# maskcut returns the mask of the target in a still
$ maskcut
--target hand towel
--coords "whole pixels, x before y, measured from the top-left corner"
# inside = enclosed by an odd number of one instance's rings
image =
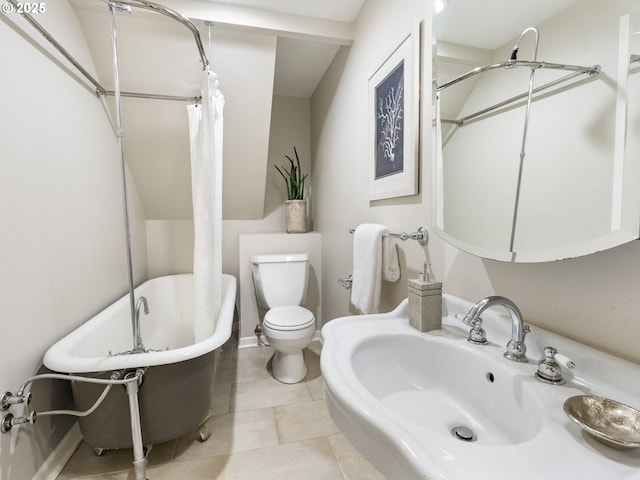
[[[396,282],[400,277],[400,268],[396,242],[393,238],[383,236],[382,243],[382,279],[389,282]]]
[[[353,280],[351,294],[351,304],[363,314],[377,313],[379,305],[382,278],[388,281],[395,281],[399,278],[400,274],[396,245],[394,240],[382,236],[389,231],[387,227],[379,224],[362,224],[357,227],[354,234],[353,267]]]

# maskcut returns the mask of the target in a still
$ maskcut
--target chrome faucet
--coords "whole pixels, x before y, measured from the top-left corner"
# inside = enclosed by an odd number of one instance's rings
[[[520,362],[527,362],[525,340],[525,336],[530,330],[529,326],[523,322],[521,312],[513,302],[507,298],[499,296],[490,296],[481,300],[472,307],[465,317],[464,322],[469,325],[475,324],[479,321],[481,313],[485,310],[493,306],[500,305],[506,308],[510,315],[512,323],[512,335],[510,340],[507,344],[504,357],[510,360]]]
[[[133,328],[133,339],[134,343],[133,348],[133,352],[137,353],[146,351],[141,338],[140,325],[139,319],[140,311],[141,306],[144,306],[144,313],[148,315],[149,313],[148,301],[145,296],[140,296],[136,302],[135,317]]]

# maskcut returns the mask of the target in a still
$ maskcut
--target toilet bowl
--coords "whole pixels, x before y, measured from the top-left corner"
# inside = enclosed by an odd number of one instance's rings
[[[315,319],[311,311],[299,306],[289,306],[287,307],[276,307],[268,311],[263,321],[263,331],[269,343],[275,350],[272,362],[272,372],[274,377],[284,383],[296,383],[304,379],[307,373],[307,369],[302,350],[311,342],[315,332]]]
[[[271,363],[273,377],[284,383],[296,383],[304,379],[307,373],[307,369],[303,354],[303,350],[311,341],[315,332],[315,319],[313,313],[300,305],[304,299],[307,285],[309,254],[252,255],[251,259],[253,270],[253,276],[257,299],[260,306],[268,309],[262,321],[263,332],[268,342],[275,349]]]

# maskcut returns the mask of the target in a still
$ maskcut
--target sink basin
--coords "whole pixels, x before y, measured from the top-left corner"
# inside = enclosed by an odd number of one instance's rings
[[[485,359],[482,353],[459,343],[453,345],[424,336],[406,335],[368,337],[356,347],[351,360],[354,373],[364,387],[368,391],[386,407],[436,433],[449,436],[454,428],[463,426],[473,431],[475,437],[472,441],[489,445],[510,445],[527,441],[538,433],[542,424],[541,405],[536,403],[532,396],[517,394],[517,390],[522,390],[522,380],[499,359]]]
[[[409,326],[407,301],[390,313],[344,317],[330,321],[322,328],[323,344],[321,364],[327,406],[334,421],[346,438],[388,479],[457,480],[494,480],[499,479],[538,480],[542,478],[579,478],[583,480],[640,480],[640,457],[637,450],[614,449],[596,440],[565,414],[563,404],[568,398],[580,395],[595,395],[616,400],[637,409],[640,402],[640,366],[609,355],[534,326],[526,340],[530,361],[526,363],[511,362],[502,356],[511,333],[511,321],[495,308],[483,312],[484,327],[489,341],[488,345],[473,345],[465,341],[469,330],[454,315],[467,312],[473,304],[447,295],[442,330],[422,333]],[[576,362],[575,370],[562,369],[566,385],[549,385],[534,379],[538,361],[545,346],[553,346]]]

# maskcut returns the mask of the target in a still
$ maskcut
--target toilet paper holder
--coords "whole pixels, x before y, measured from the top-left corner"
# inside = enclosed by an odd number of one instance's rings
[[[353,281],[353,277],[351,274],[346,277],[338,278],[338,283],[346,289],[348,289],[348,290],[352,288]]]

